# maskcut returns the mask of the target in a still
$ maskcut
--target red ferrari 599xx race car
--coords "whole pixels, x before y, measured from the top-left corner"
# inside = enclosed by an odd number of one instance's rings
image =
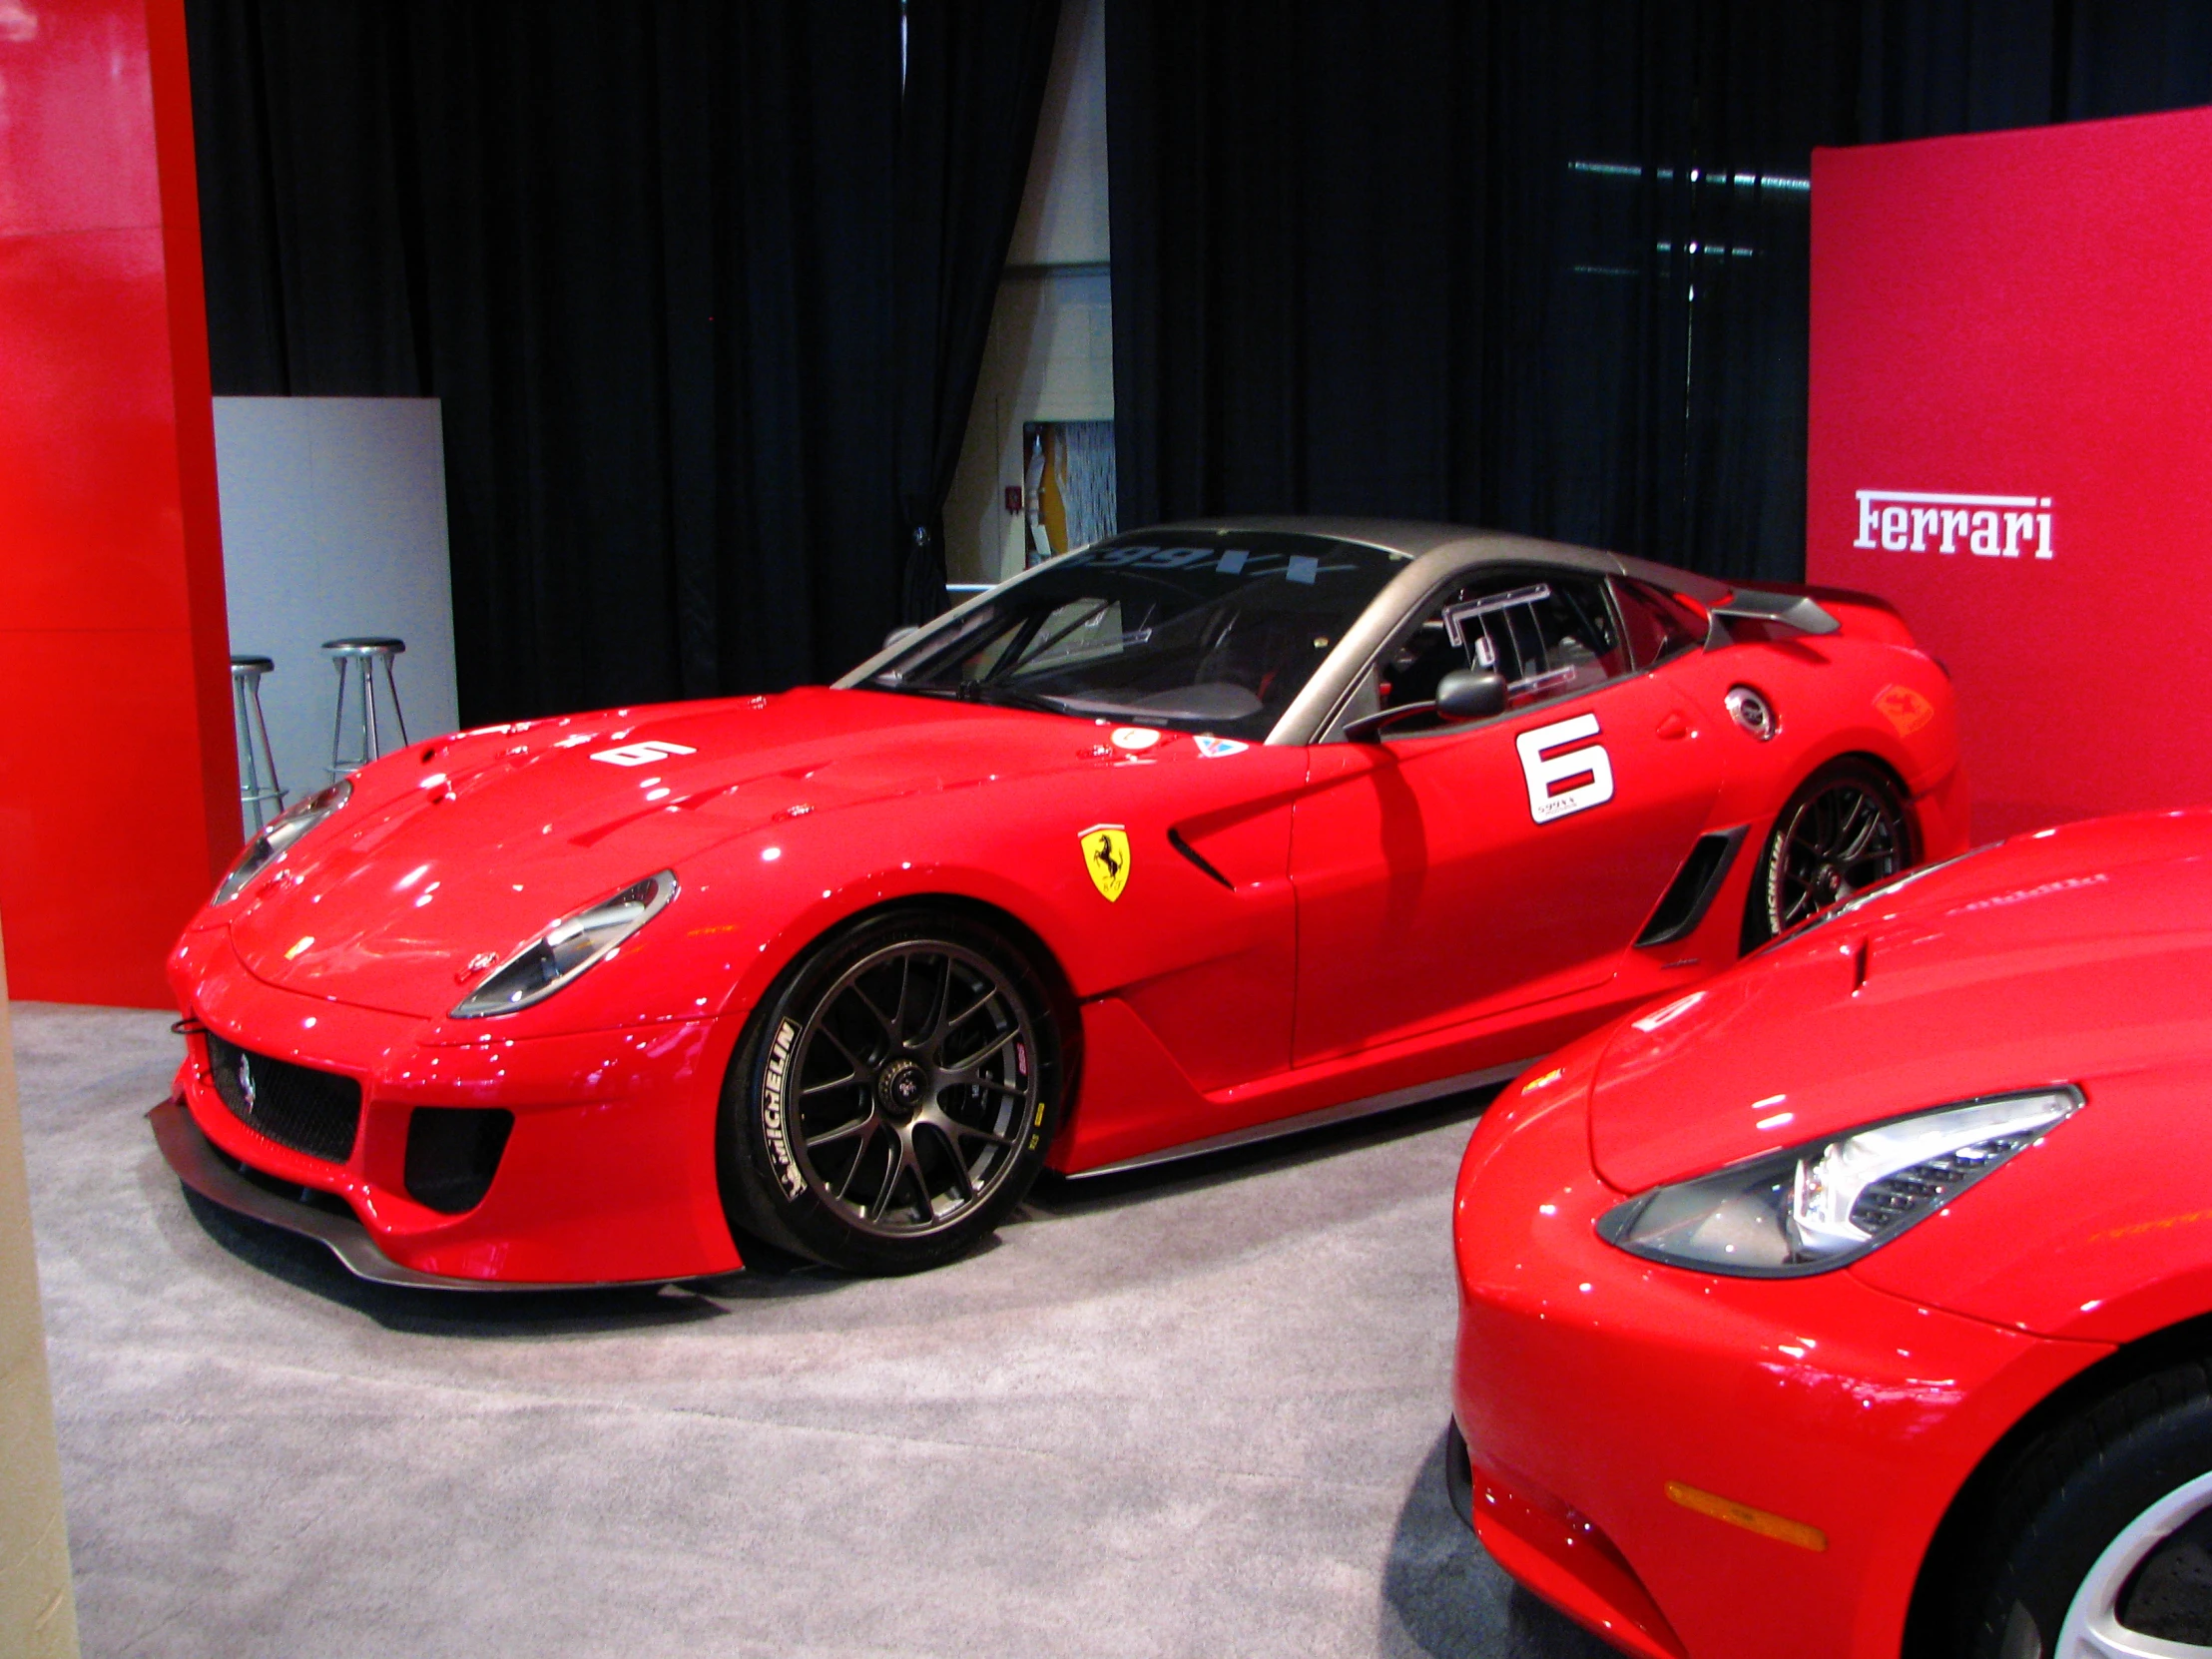
[[[1462,1305],[1449,1471],[1490,1553],[1536,1592],[1645,1659],[2212,1659],[2212,813],[2197,811],[2048,830],[1917,871],[1842,906],[1732,971],[1567,1046],[1493,1104],[1471,1141],[1458,1182],[1453,1231]]]
[[[174,1101],[154,1114],[159,1139],[184,1180],[219,1202],[325,1240],[357,1273],[400,1282],[481,1285],[674,1280],[733,1270],[749,1236],[854,1271],[906,1271],[949,1259],[1001,1221],[1041,1169],[1098,1172],[1498,1080],[1623,1008],[1715,972],[1756,941],[1904,866],[1965,844],[1964,797],[1947,678],[1888,609],[1850,596],[1755,590],[1588,550],[1438,526],[1285,519],[1156,528],[1053,559],[894,642],[831,688],[524,722],[412,746],[323,791],[257,837],[176,947],[171,973],[191,1031]]]

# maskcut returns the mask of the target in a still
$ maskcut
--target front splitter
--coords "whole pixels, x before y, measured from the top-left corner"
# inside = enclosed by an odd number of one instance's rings
[[[176,1175],[189,1188],[226,1210],[315,1241],[327,1247],[345,1269],[362,1280],[410,1288],[470,1292],[571,1291],[667,1284],[668,1280],[527,1283],[433,1275],[396,1264],[377,1247],[360,1221],[274,1193],[244,1178],[224,1162],[182,1101],[172,1097],[147,1113],[158,1146]]]

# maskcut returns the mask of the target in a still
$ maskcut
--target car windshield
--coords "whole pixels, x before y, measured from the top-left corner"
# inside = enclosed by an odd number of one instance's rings
[[[878,689],[996,703],[1250,738],[1264,737],[1321,663],[1410,555],[1301,534],[1223,533],[1108,543],[1066,555],[988,598],[953,635],[923,640],[869,680]]]

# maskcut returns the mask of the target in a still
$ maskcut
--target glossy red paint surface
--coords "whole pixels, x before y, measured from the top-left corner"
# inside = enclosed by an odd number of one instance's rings
[[[1463,1305],[1454,1403],[1473,1460],[1504,1487],[1587,1518],[1693,1657],[1768,1650],[1783,1628],[1793,1655],[1895,1656],[1925,1549],[1952,1498],[1992,1443],[2063,1381],[2121,1346],[2212,1310],[2212,1222],[2201,1189],[2212,1133],[2201,1110],[2212,1062],[2212,812],[2086,823],[2003,843],[1890,888],[1704,985],[1585,1037],[1500,1098],[1469,1143],[1453,1223]],[[1933,1216],[1843,1270],[1788,1281],[1721,1277],[1645,1261],[1600,1242],[1594,1222],[1630,1193],[1917,1109],[2054,1081],[2078,1085],[2083,1108]],[[1821,1529],[1828,1547],[1813,1552],[1689,1511],[1665,1496],[1670,1479]]]
[[[7,117],[0,125],[0,863],[10,985],[24,997],[155,1006],[166,1000],[160,963],[168,945],[238,845],[239,830],[189,101],[180,0],[61,0],[28,8],[0,44]]]
[[[1686,694],[1695,671],[1679,668],[1630,680],[1589,699],[1613,762],[1614,800],[1603,809],[1567,816],[1532,835],[1527,812],[1467,810],[1474,801],[1510,807],[1526,788],[1514,736],[1539,721],[1503,722],[1449,743],[1330,747],[1316,756],[1310,793],[1299,805],[1293,869],[1301,900],[1301,924],[1330,944],[1301,958],[1297,1058],[1322,1059],[1459,1021],[1472,1009],[1501,1012],[1601,986],[1617,972],[1617,951],[1592,947],[1636,935],[1692,842],[1711,825],[1726,746],[1739,737],[1724,720],[1698,723]],[[1659,736],[1671,716],[1682,735]]]
[[[1812,642],[1733,644],[1486,725],[1381,745],[1237,746],[1211,756],[1185,732],[1121,747],[1108,722],[867,690],[830,690],[578,716],[438,740],[363,770],[350,803],[230,903],[201,912],[171,964],[177,1000],[233,1042],[361,1077],[372,1114],[494,1041],[513,1044],[505,1075],[471,1073],[482,1103],[518,1102],[517,1148],[539,1115],[568,1125],[575,1165],[503,1163],[487,1199],[507,1254],[440,1255],[462,1274],[547,1281],[712,1273],[732,1263],[728,1238],[698,1220],[712,1197],[716,1095],[747,1018],[777,976],[830,928],[886,902],[953,898],[990,908],[1034,937],[1080,1010],[1080,1086],[1050,1161],[1070,1173],[1522,1060],[1734,959],[1753,858],[1783,801],[1810,770],[1840,752],[1874,753],[1908,782],[1920,837],[1937,854],[1964,844],[1945,682],[1914,648],[1852,631]],[[678,897],[615,953],[545,1002],[490,1020],[449,1017],[472,978],[554,920],[665,866],[678,874]],[[1512,739],[1584,711],[1596,716],[1617,768],[1613,801],[1546,826],[1535,823]],[[1700,832],[1743,824],[1751,846],[1695,935],[1645,951],[1631,944]],[[625,1135],[652,1115],[670,1224],[649,1269],[591,1183],[637,1154]],[[351,1166],[282,1175],[347,1195],[381,1244],[423,1265],[366,1137]],[[620,1113],[577,1082],[569,1046],[681,1029],[680,1059],[631,1060]],[[1127,828],[1128,885],[1108,901],[1087,874],[1080,832],[1102,823]],[[1783,714],[1782,736],[1763,744],[1730,724],[1721,699],[1733,684],[1758,683]],[[251,1163],[253,1138],[186,1069],[187,1096],[204,1128]],[[1929,717],[1905,737],[1877,711],[1883,690],[1918,687]],[[284,1009],[346,1008],[353,1023],[301,1033]],[[645,765],[617,765],[606,752],[649,743],[668,747]],[[525,1242],[533,1212],[555,1245]]]

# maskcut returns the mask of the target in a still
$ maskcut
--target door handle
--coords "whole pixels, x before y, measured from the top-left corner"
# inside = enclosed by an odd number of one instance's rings
[[[1695,735],[1687,718],[1679,710],[1667,714],[1656,728],[1656,736],[1663,740],[1677,740]]]

